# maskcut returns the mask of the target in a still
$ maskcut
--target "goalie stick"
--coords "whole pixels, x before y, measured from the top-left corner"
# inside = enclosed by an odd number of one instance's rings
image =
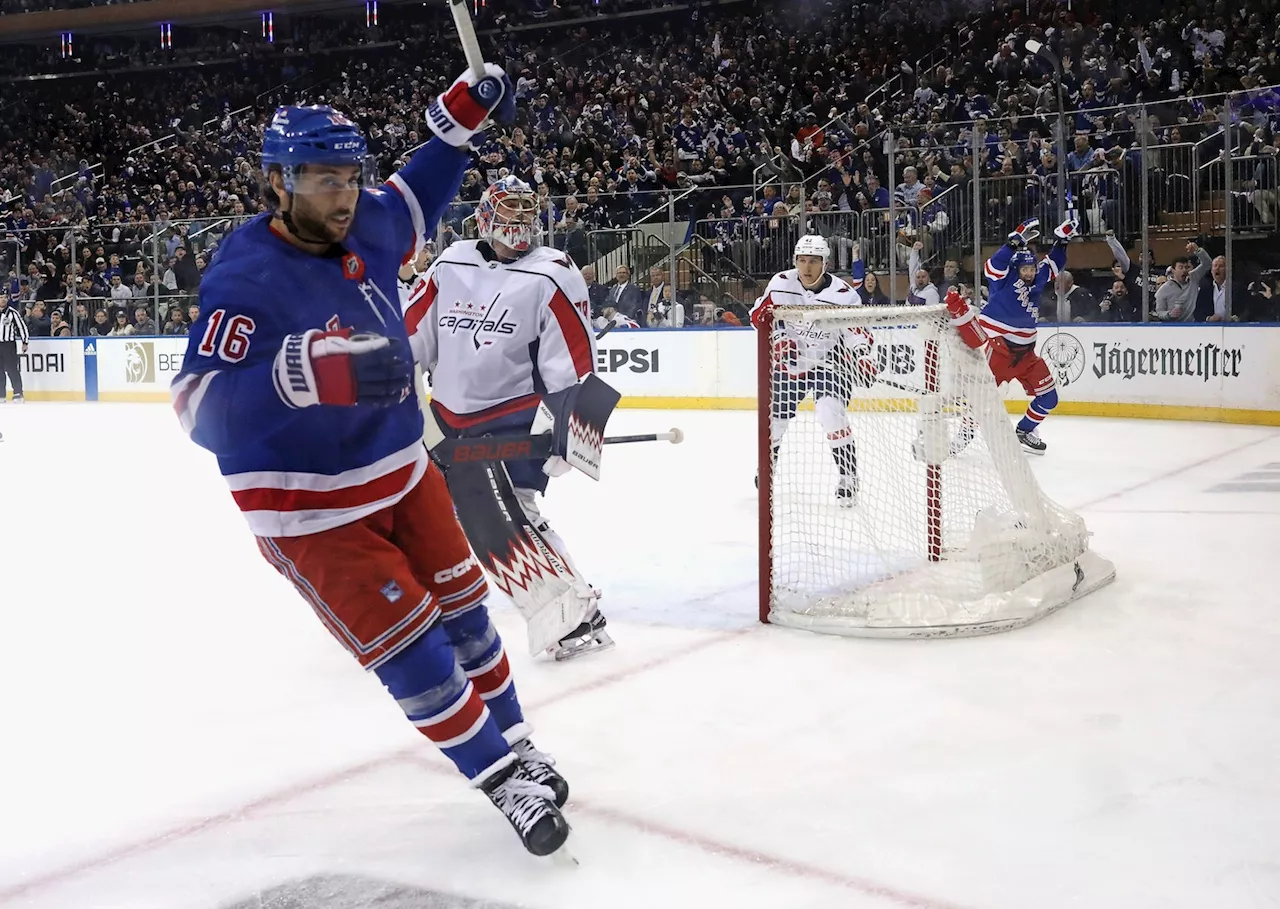
[[[516,435],[486,436],[474,438],[442,439],[430,448],[432,455],[446,465],[479,461],[502,461],[543,459],[553,456],[554,442],[549,434],[536,435]],[[673,427],[669,432],[605,437],[601,440],[603,445],[666,441],[672,444],[681,444],[685,438],[681,429]]]

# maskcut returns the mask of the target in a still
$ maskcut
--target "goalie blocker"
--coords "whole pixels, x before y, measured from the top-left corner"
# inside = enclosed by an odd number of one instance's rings
[[[572,467],[599,480],[605,425],[621,396],[595,375],[588,375],[579,385],[541,397],[530,435],[498,435],[506,427],[514,430],[528,425],[528,409],[456,430],[436,418],[427,419],[426,445],[444,472],[465,534],[486,571],[527,620],[530,653],[536,655],[552,648],[596,611],[597,594],[584,580],[538,512],[531,495],[517,493],[510,470],[518,471],[522,491],[545,488],[547,476],[562,474]]]

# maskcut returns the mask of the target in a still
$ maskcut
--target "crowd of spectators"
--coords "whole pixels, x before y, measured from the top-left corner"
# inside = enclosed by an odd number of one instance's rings
[[[594,261],[603,250],[594,232],[626,228],[678,196],[677,217],[700,223],[705,265],[757,278],[786,265],[802,214],[833,242],[841,268],[857,246],[881,268],[896,236],[900,268],[913,250],[934,269],[946,268],[972,219],[966,185],[976,176],[1019,191],[984,196],[983,230],[994,236],[1055,193],[1054,96],[1051,67],[1024,49],[1028,37],[1043,41],[1062,57],[1069,115],[1071,171],[1105,170],[1087,183],[1073,181],[1089,232],[1110,229],[1131,240],[1136,228],[1135,147],[1201,141],[1197,156],[1220,155],[1222,100],[1198,96],[1243,91],[1231,112],[1238,151],[1261,167],[1248,198],[1260,222],[1275,224],[1274,165],[1280,96],[1261,87],[1280,83],[1274,0],[1228,8],[1167,4],[1146,20],[1140,3],[1110,18],[1102,8],[1046,2],[978,8],[955,0],[911,0],[886,5],[730,3],[613,20],[598,6],[486,4],[480,21],[491,57],[505,61],[524,103],[514,128],[490,132],[440,233],[440,246],[466,234],[473,204],[488,181],[513,172],[538,188],[543,226],[579,261]],[[173,52],[115,39],[78,38],[78,61],[26,50],[0,65],[10,72],[53,72],[60,79],[13,83],[0,150],[0,211],[8,208],[0,266],[23,264],[29,294],[91,280],[92,262],[73,263],[85,273],[41,274],[33,292],[29,267],[48,270],[59,249],[119,249],[149,285],[166,285],[167,251],[184,219],[187,255],[215,255],[218,234],[263,207],[256,186],[256,138],[275,103],[298,100],[331,102],[361,123],[387,172],[427,137],[420,113],[462,63],[439,9],[386,6],[378,29],[355,20],[294,18],[272,46],[232,29],[177,36]],[[903,205],[874,237],[859,233],[854,214],[888,208]],[[512,18],[572,20],[585,11],[595,19],[539,29],[503,30]],[[690,315],[732,310],[685,288],[681,307]],[[975,133],[982,151],[976,162],[969,152]],[[655,262],[629,262],[641,274]],[[1129,111],[1146,104],[1146,122]],[[0,0],[8,11],[30,4]],[[898,141],[886,149],[886,128]]]

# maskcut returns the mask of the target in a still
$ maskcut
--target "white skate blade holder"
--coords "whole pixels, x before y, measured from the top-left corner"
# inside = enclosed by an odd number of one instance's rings
[[[614,648],[615,642],[606,631],[600,630],[585,636],[581,644],[569,645],[561,645],[552,649],[553,660],[561,662],[577,659],[590,654]]]

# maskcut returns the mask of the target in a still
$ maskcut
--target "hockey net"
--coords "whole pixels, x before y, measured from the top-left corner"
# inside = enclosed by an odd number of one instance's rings
[[[945,307],[779,307],[759,333],[760,619],[778,624],[838,634],[893,637],[957,636],[989,633],[1025,625],[1112,580],[1115,566],[1089,550],[1083,519],[1045,497],[1031,471],[983,355],[966,347],[950,324]],[[835,365],[820,366],[799,380],[776,369],[771,356],[780,325],[810,331],[857,331],[871,335],[878,374],[869,386],[841,378]],[[855,447],[858,490],[852,504],[836,495],[841,476],[827,434],[814,413],[813,385],[831,389],[833,373],[841,394],[849,394],[847,415]]]

